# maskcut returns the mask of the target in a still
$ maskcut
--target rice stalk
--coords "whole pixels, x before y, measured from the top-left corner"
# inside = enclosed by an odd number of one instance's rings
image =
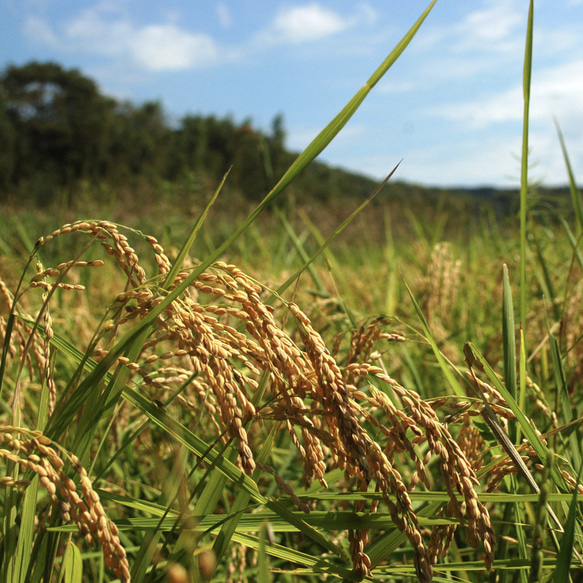
[[[185,418],[204,417],[197,430],[211,442],[236,445],[238,466],[249,476],[257,470],[271,478],[301,511],[310,512],[311,506],[296,496],[293,486],[277,474],[277,469],[256,459],[257,441],[262,425],[275,423],[286,431],[303,464],[302,485],[307,489],[314,480],[326,489],[329,470],[340,467],[346,483],[365,493],[371,484],[381,494],[396,527],[408,537],[414,551],[416,572],[421,581],[431,581],[433,566],[446,554],[456,527],[436,527],[428,534],[421,527],[409,493],[419,487],[430,488],[427,468],[435,456],[450,502],[440,511],[467,528],[469,544],[484,547],[486,567],[493,563],[494,538],[488,511],[478,498],[476,466],[465,456],[473,451],[466,439],[462,448],[448,427],[471,418],[460,414],[444,423],[435,412],[439,405],[431,405],[397,382],[375,363],[377,343],[405,341],[400,334],[382,330],[387,323],[379,318],[359,327],[350,338],[348,350],[335,357],[300,306],[281,299],[279,308],[266,303],[272,293],[233,264],[218,261],[198,275],[182,293],[154,318],[154,324],[133,358],[118,356],[111,362],[109,376],[121,368],[126,371],[128,382],[154,403]],[[52,423],[66,407],[77,406],[70,426],[60,434],[61,444],[78,443],[84,428],[83,402],[75,402],[75,392],[98,363],[105,360],[118,339],[150,315],[171,291],[184,283],[195,266],[186,260],[167,289],[160,285],[173,266],[164,249],[153,237],[137,234],[154,254],[153,274],[118,226],[104,221],[82,221],[68,224],[38,241],[37,252],[58,237],[88,237],[92,245],[101,245],[126,278],[108,311],[114,317],[103,320],[85,348],[92,354],[80,357],[80,373],[59,401],[48,422]],[[43,322],[30,326],[31,318],[18,317],[13,342],[30,332],[29,345],[43,349],[69,346],[54,330],[54,312],[49,312],[47,289],[71,294],[80,291],[62,281],[63,272],[87,268],[104,268],[104,261],[74,259],[40,271],[31,278],[25,298],[43,281],[40,314]],[[94,517],[84,515],[76,495],[68,493],[66,517],[76,521],[83,536],[95,531],[109,558],[107,563],[127,577],[127,559],[114,561],[122,546],[108,540],[114,530],[93,495],[93,484],[76,455],[68,456],[86,495],[94,501]],[[368,577],[372,572],[366,549],[370,541],[368,529],[353,528],[347,534],[354,573]],[[62,483],[73,493],[71,478],[18,460],[12,453],[7,459],[39,474],[54,506],[60,504],[54,497]],[[140,410],[115,409],[113,428],[139,420]],[[417,468],[407,481],[399,467],[404,451]],[[107,387],[95,385],[91,399],[97,404],[107,398]],[[138,450],[153,447],[140,435],[133,444]],[[113,410],[100,405],[100,419],[108,419]],[[183,387],[177,399],[167,400],[177,385]],[[292,335],[283,325],[292,316]],[[356,511],[364,510],[366,505],[357,502]],[[22,353],[23,362],[29,361],[28,351]],[[472,405],[459,403],[466,413]],[[376,512],[379,504],[372,504],[369,511]],[[101,521],[99,528],[88,520]]]

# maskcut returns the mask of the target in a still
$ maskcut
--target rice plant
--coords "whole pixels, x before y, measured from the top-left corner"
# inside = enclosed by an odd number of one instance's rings
[[[520,237],[519,326],[514,322],[513,285],[508,269],[493,261],[490,288],[475,288],[484,267],[472,268],[472,246],[464,262],[453,242],[419,240],[426,252],[423,276],[414,281],[413,269],[389,272],[390,288],[380,295],[371,276],[356,293],[370,296],[381,314],[355,308],[356,301],[333,288],[344,269],[329,245],[370,201],[365,201],[327,240],[307,221],[318,248],[310,253],[283,214],[282,225],[302,264],[278,286],[226,259],[234,242],[256,224],[261,213],[338,132],[417,32],[434,1],[365,85],[302,154],[264,200],[219,247],[198,260],[192,254],[221,184],[180,248],[168,251],[155,236],[105,220],[83,219],[66,224],[37,240],[19,279],[0,278],[2,356],[0,374],[3,407],[0,428],[2,526],[0,532],[0,580],[13,582],[86,581],[422,581],[569,580],[569,566],[581,566],[579,505],[581,454],[580,346],[581,326],[577,310],[581,295],[579,233],[563,224],[571,268],[566,274],[555,269],[544,253],[532,253],[526,234],[530,227],[533,241],[545,235],[528,225],[528,176],[524,169]],[[483,302],[490,291],[499,295],[500,326],[485,308],[475,320],[472,302]],[[542,317],[537,292],[561,287],[566,293],[552,295],[558,310]],[[310,276],[325,304],[302,293],[302,273]],[[525,129],[527,125],[531,42],[527,42],[525,73]],[[344,288],[360,280],[346,264]],[[491,347],[483,339],[486,323],[495,336]],[[330,267],[326,276],[316,262],[324,254]],[[394,242],[387,242],[387,255],[396,258]],[[569,170],[573,200],[580,196]],[[527,129],[522,166],[527,169]]]

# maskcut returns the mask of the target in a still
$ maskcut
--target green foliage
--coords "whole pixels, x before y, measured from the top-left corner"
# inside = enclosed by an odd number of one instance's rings
[[[332,201],[310,217],[290,199],[270,217],[257,218],[269,205],[316,175],[314,190],[328,183],[334,193],[339,175],[312,160],[328,145],[415,34],[431,6],[354,97],[297,159],[284,151],[283,119],[274,119],[271,137],[217,118],[185,118],[178,129],[167,128],[161,104],[101,104],[118,132],[109,136],[101,166],[112,181],[206,174],[205,203],[184,233],[173,226],[185,222],[184,206],[164,215],[166,231],[161,233],[159,208],[131,219],[132,229],[99,220],[75,221],[54,231],[42,214],[3,215],[0,332],[2,337],[0,435],[0,581],[104,581],[114,573],[122,581],[226,580],[234,564],[245,581],[406,580],[526,581],[569,580],[569,570],[581,564],[580,490],[583,332],[581,317],[583,258],[571,224],[546,219],[533,202],[524,165],[520,234],[502,221],[494,204],[476,216],[471,201],[433,190],[425,215],[414,212],[416,198],[427,203],[427,192],[390,182],[391,205],[372,200],[384,184],[346,210],[346,200]],[[95,86],[57,66],[36,65],[26,73],[12,70],[12,92],[0,123],[20,124],[22,136],[65,136],[83,124],[60,108],[65,97],[99,96]],[[261,201],[242,220],[230,221],[217,211],[230,180],[249,198]],[[60,158],[64,147],[43,168],[64,162],[79,179],[90,169],[76,158]],[[579,194],[569,166],[571,198],[580,232]],[[513,293],[520,295],[520,328],[516,329]],[[124,161],[127,175],[120,175],[108,155]],[[30,237],[41,229],[50,233],[33,244]],[[525,66],[525,97],[528,102],[529,66]],[[163,180],[153,192],[172,190]],[[245,268],[220,262],[225,255]],[[255,169],[248,182],[240,168]],[[367,184],[354,177],[354,191]],[[392,203],[407,198],[409,209]],[[96,538],[103,553],[89,547]],[[143,233],[153,230],[163,242]]]
[[[107,141],[113,102],[99,94],[96,84],[75,70],[67,71],[55,63],[43,64],[32,62],[22,67],[10,66],[1,78],[1,87],[3,111],[1,115],[11,140],[8,152],[10,163],[4,167],[0,182],[4,187],[29,179],[37,180],[46,179],[49,184],[59,184],[60,179],[66,182],[83,177],[94,179],[100,176],[100,167],[104,161],[104,145]]]
[[[147,102],[139,106],[102,96],[95,82],[74,69],[67,70],[55,63],[32,62],[21,67],[8,66],[0,79],[0,124],[3,154],[0,169],[0,188],[5,197],[16,190],[32,190],[35,204],[49,204],[58,187],[64,187],[74,193],[85,181],[100,182],[117,187],[136,184],[138,180],[156,183],[181,180],[193,173],[200,180],[218,181],[231,165],[235,166],[232,185],[253,200],[261,199],[269,189],[264,160],[266,152],[270,159],[271,175],[281,175],[290,162],[290,155],[284,151],[285,132],[281,115],[273,119],[273,135],[266,136],[252,129],[248,120],[239,126],[230,119],[186,115],[176,127],[169,125],[160,102]]]
[[[237,124],[233,119],[188,114],[171,125],[160,102],[133,103],[117,101],[101,94],[95,82],[75,69],[67,70],[55,63],[32,62],[21,67],[8,66],[0,79],[0,201],[17,205],[87,210],[88,206],[118,208],[123,201],[135,209],[138,198],[141,208],[162,202],[169,205],[202,205],[228,170],[232,168],[226,190],[230,197],[253,203],[262,199],[298,156],[285,148],[286,133],[283,114],[275,115],[267,134],[253,127],[251,119]],[[424,223],[433,215],[435,206],[468,216],[483,214],[484,205],[493,207],[497,216],[513,217],[518,209],[516,192],[490,189],[460,189],[447,191],[392,182],[385,191],[396,206],[413,209]],[[314,161],[288,186],[288,199],[296,199],[302,204],[344,205],[347,199],[358,200],[365,198],[377,185],[369,178]],[[543,218],[560,214],[569,202],[569,191],[540,189],[529,210]]]

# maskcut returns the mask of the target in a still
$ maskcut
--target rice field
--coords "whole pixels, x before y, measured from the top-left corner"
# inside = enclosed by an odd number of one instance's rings
[[[433,224],[420,223],[411,212],[408,230],[392,217],[390,200],[374,208],[379,236],[361,236],[381,187],[331,228],[323,215],[265,210],[335,136],[418,30],[425,13],[359,92],[301,155],[261,204],[241,218],[216,216],[213,206],[222,184],[186,231],[163,231],[154,218],[122,224],[105,219],[81,219],[49,227],[31,212],[5,218],[0,277],[1,489],[0,580],[13,582],[386,581],[568,581],[581,573],[581,396],[583,260],[580,248],[583,218],[576,182],[571,181],[573,212],[546,225],[529,216],[528,143],[524,143],[520,217],[501,222],[486,210],[470,233],[447,227],[456,218],[437,212]]]

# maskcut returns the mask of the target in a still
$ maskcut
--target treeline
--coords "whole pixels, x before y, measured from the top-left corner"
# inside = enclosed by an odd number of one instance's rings
[[[231,168],[224,192],[238,197],[244,202],[262,199],[295,159],[296,155],[285,148],[286,133],[282,114],[275,116],[267,133],[254,128],[251,119],[238,123],[228,117],[189,115],[171,121],[158,100],[139,104],[114,99],[101,93],[96,83],[76,69],[65,69],[57,63],[32,62],[22,66],[7,66],[0,78],[0,203],[43,206],[56,202],[61,206],[83,205],[88,200],[98,203],[111,199],[112,193],[124,192],[126,201],[147,207],[149,202],[163,200],[178,206],[187,198],[190,205],[197,196],[205,200]],[[391,180],[381,199],[391,201],[391,213],[412,213],[429,224],[436,213],[443,210],[472,221],[485,210],[491,209],[498,216],[512,217],[518,210],[519,199],[518,190],[428,188]],[[363,199],[378,186],[371,178],[314,162],[295,180],[288,192],[297,202],[339,207],[343,214],[347,199]],[[570,197],[567,189],[539,189],[531,195],[532,211],[545,216],[563,214]]]
[[[24,193],[38,204],[48,204],[59,188],[74,190],[81,184],[107,185],[111,187],[136,187],[145,183],[151,187],[188,180],[206,184],[210,190],[232,166],[227,186],[251,201],[262,198],[296,157],[285,149],[285,132],[283,116],[278,114],[272,121],[270,131],[266,133],[253,128],[250,119],[238,124],[230,118],[219,119],[214,116],[187,115],[172,124],[158,101],[138,105],[103,95],[94,81],[75,69],[64,69],[60,64],[32,62],[23,66],[7,66],[0,79],[0,200]],[[356,175],[334,170],[322,164],[314,164],[296,186],[309,195],[323,201],[330,197],[368,194],[373,186],[372,181]]]

